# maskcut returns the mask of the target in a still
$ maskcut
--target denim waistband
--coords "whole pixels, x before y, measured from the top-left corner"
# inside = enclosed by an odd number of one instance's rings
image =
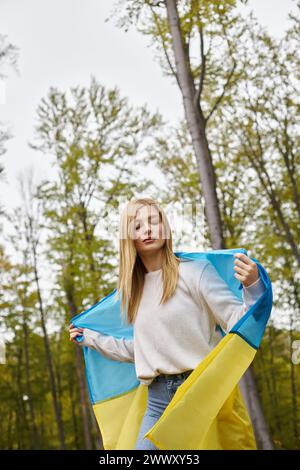
[[[183,372],[174,374],[167,374],[161,373],[157,376],[156,376],[154,380],[167,379],[184,379],[188,377],[193,371],[194,370],[188,370]]]

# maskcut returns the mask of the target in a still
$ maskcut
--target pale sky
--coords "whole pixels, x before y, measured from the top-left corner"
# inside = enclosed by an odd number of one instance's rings
[[[89,86],[92,74],[99,82],[108,87],[118,86],[122,96],[127,96],[131,105],[147,105],[152,112],[159,110],[167,120],[173,123],[182,118],[183,110],[180,93],[169,77],[164,77],[158,64],[154,59],[154,50],[148,46],[148,40],[132,28],[126,33],[115,26],[113,20],[104,21],[112,12],[115,2],[110,0],[0,0],[0,33],[7,35],[9,41],[20,48],[18,63],[19,75],[10,69],[0,91],[0,121],[8,124],[14,136],[7,144],[7,152],[1,159],[6,172],[5,180],[0,181],[0,200],[8,209],[20,202],[16,187],[16,176],[19,170],[33,166],[38,181],[49,172],[49,162],[46,157],[30,149],[26,143],[32,139],[37,106],[41,99],[47,95],[50,86],[55,86],[64,91],[75,85]],[[288,24],[287,18],[288,12],[295,8],[295,0],[250,0],[249,7],[243,7],[243,12],[253,9],[261,24],[267,27],[270,34],[281,37]]]

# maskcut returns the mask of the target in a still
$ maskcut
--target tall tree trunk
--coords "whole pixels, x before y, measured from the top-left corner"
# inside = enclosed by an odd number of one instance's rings
[[[43,338],[45,350],[47,366],[49,374],[51,392],[53,403],[57,426],[60,444],[60,449],[65,449],[65,440],[64,431],[61,412],[57,395],[57,390],[52,357],[50,345],[45,319],[44,308],[40,289],[38,272],[37,271],[37,258],[36,247],[33,232],[31,234],[33,261],[34,275],[38,299],[39,308],[41,325],[43,333]],[[32,225],[32,221],[30,218],[30,222]]]
[[[18,423],[18,444],[20,444],[22,449],[22,440],[23,434],[29,435],[29,427],[27,419],[26,406],[24,398],[24,393],[22,381],[22,361],[23,349],[20,347],[18,347],[17,354],[16,380],[18,392],[17,398],[18,406],[16,419]]]
[[[266,423],[257,390],[251,365],[247,370],[240,382],[240,387],[250,416],[252,420],[257,446],[259,449],[268,450],[273,450],[274,448],[273,444],[268,427]]]
[[[30,417],[30,428],[31,444],[31,448],[35,449],[39,449],[39,440],[37,428],[36,424],[36,420],[34,406],[32,397],[31,378],[30,379],[31,368],[29,354],[29,344],[28,339],[29,335],[27,322],[26,319],[26,312],[23,311],[23,328],[24,346],[25,366],[26,388],[26,393],[28,397],[28,401]]]
[[[61,343],[62,339],[61,337],[61,333],[60,331],[59,337],[57,350],[55,351],[54,358],[56,358],[54,362],[54,367],[55,379],[57,386],[57,400],[60,412],[61,412],[61,420],[63,421],[62,397],[62,393],[61,374]]]
[[[197,162],[205,205],[205,214],[211,237],[211,244],[214,249],[221,249],[225,247],[222,231],[222,225],[219,207],[216,190],[216,176],[206,136],[205,127],[205,120],[200,106],[196,99],[197,96],[193,79],[189,65],[189,58],[184,47],[181,32],[179,18],[177,10],[176,0],[166,0],[166,4],[169,26],[173,42],[173,49],[176,66],[177,79],[182,95],[185,115],[191,138]]]
[[[259,374],[264,377],[264,379],[266,386],[266,393],[269,398],[272,409],[274,412],[275,425],[275,429],[272,429],[272,427],[270,424],[270,428],[271,432],[276,431],[278,424],[276,420],[275,413],[275,400],[274,393],[272,387],[272,383],[268,375],[268,369],[266,366],[264,355],[262,348],[259,352],[256,357],[257,362],[260,366],[260,370]]]
[[[69,392],[71,403],[71,411],[73,427],[75,449],[79,450],[80,448],[80,444],[79,437],[77,420],[76,413],[77,404],[76,402],[74,386],[73,374],[71,372],[71,374],[68,378],[68,384]]]
[[[202,80],[199,86],[197,93],[191,71],[189,56],[183,42],[176,0],[165,0],[170,33],[172,37],[173,47],[176,69],[176,78],[182,94],[185,115],[193,146],[198,166],[203,195],[205,202],[205,214],[211,238],[211,244],[213,249],[222,249],[226,247],[223,235],[222,224],[217,195],[216,190],[216,177],[206,135],[206,121],[199,103],[199,96],[201,92]],[[273,447],[271,439],[262,410],[253,375],[250,364],[250,366],[241,380],[244,392],[250,394],[252,401],[248,400],[248,408],[252,421],[258,443],[263,449],[272,449]]]

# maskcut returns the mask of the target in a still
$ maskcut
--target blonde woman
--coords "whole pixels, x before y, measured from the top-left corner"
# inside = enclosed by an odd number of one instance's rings
[[[168,220],[163,210],[156,201],[150,198],[142,198],[130,201],[123,212],[120,221],[120,259],[118,285],[118,296],[122,290],[122,314],[133,327],[133,340],[119,339],[85,328],[76,328],[70,324],[70,340],[80,346],[87,346],[114,360],[134,363],[137,376],[141,383],[148,385],[148,403],[141,425],[135,449],[149,450],[158,448],[149,440],[142,436],[155,424],[174,395],[178,387],[201,361],[216,345],[221,338],[216,332],[217,323],[227,333],[264,291],[265,287],[260,277],[256,263],[244,254],[235,253],[235,276],[243,284],[243,303],[233,294],[211,263],[206,259],[189,260],[177,257],[172,249],[172,236]],[[75,341],[78,335],[84,336],[81,342]]]

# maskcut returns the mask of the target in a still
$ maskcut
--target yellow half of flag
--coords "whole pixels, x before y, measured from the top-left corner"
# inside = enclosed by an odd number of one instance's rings
[[[177,389],[172,399],[157,422],[144,436],[151,440],[158,449],[169,450],[177,450],[181,449],[190,450],[219,449],[251,450],[256,449],[256,444],[252,424],[243,399],[238,382],[254,358],[256,350],[250,346],[236,334],[227,334]],[[93,407],[102,436],[104,448],[117,450],[134,449],[143,417],[147,405],[148,385],[140,384],[136,389],[113,399],[94,405]]]

